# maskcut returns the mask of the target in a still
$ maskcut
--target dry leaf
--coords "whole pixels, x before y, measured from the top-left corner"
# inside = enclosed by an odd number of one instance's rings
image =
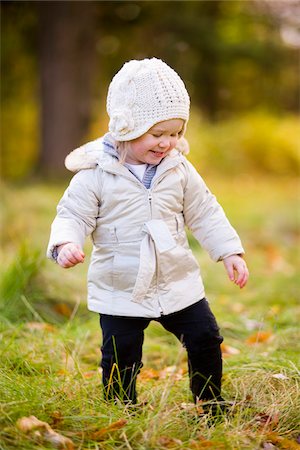
[[[145,381],[147,381],[151,379],[159,379],[160,377],[160,372],[152,368],[147,368],[149,369],[142,369],[139,375],[139,379]]]
[[[43,422],[38,419],[34,416],[31,416],[27,417],[23,417],[17,420],[17,428],[23,432],[27,433],[28,432],[36,429],[37,428],[47,428],[49,425],[45,422]]]
[[[188,403],[182,402],[180,405],[181,409],[194,412],[199,415],[203,414],[204,412],[203,405],[202,407],[203,402],[200,400],[196,403],[198,404],[192,403]]]
[[[183,402],[180,404],[180,408],[184,410],[190,410],[195,408],[195,403],[191,403],[191,402],[189,403]]]
[[[274,337],[272,333],[272,332],[267,331],[263,332],[264,331],[258,331],[258,332],[250,336],[246,339],[246,343],[250,345],[253,345],[259,343],[265,343],[270,341]]]
[[[266,440],[271,442],[272,444],[277,445],[282,449],[289,450],[298,450],[300,449],[300,445],[295,441],[278,435],[277,433],[273,432],[272,433],[268,433],[266,437]]]
[[[53,411],[51,415],[52,421],[52,426],[54,426],[62,422],[63,422],[63,417],[61,412],[59,411],[54,411],[54,413]]]
[[[281,373],[278,373],[276,374],[271,375],[272,377],[273,378],[281,380],[287,380],[290,378],[285,375]]]
[[[220,442],[207,440],[201,437],[200,436],[199,441],[197,441],[193,440],[190,445],[191,445],[191,449],[196,450],[200,450],[206,448],[211,448],[221,450],[221,449],[225,449],[224,443]]]
[[[171,377],[176,381],[181,380],[186,370],[187,369],[179,368],[174,365],[175,366],[170,366],[166,367],[160,371],[157,370],[152,368],[144,369],[142,369],[139,375],[139,379],[143,381],[147,381],[153,379],[155,380],[160,379],[165,379]]]
[[[113,432],[118,430],[122,428],[127,424],[127,420],[123,419],[121,419],[115,422],[114,422],[108,426],[101,429],[97,431],[92,432],[90,436],[89,437],[93,440],[100,440],[104,439],[105,435],[111,432]]]
[[[275,271],[283,273],[288,275],[294,273],[294,267],[289,264],[284,258],[279,248],[271,244],[270,244],[266,246],[266,254],[268,261],[268,265],[269,269],[273,272]]]
[[[160,379],[165,379],[171,377],[174,381],[178,381],[182,379],[184,374],[184,369],[182,368],[178,368],[178,367],[174,365],[175,366],[169,366],[160,371]]]
[[[55,327],[52,325],[45,322],[27,322],[25,325],[25,327],[31,331],[42,331],[53,332],[55,331]]]
[[[263,450],[279,450],[278,447],[274,446],[272,443],[266,442],[267,443],[263,443]]]
[[[256,424],[261,428],[267,429],[265,428],[267,428],[271,430],[275,428],[278,425],[279,421],[279,417],[277,413],[275,413],[272,415],[267,414],[263,413],[260,413],[255,416],[255,418]]]
[[[276,316],[280,313],[281,309],[282,309],[280,305],[272,305],[268,312],[268,317],[272,317]]]
[[[68,438],[56,432],[50,428],[50,429],[46,431],[43,437],[45,441],[50,443],[54,446],[59,449],[74,450],[74,444],[71,439]]]
[[[33,436],[48,442],[54,446],[59,449],[74,450],[74,445],[72,440],[54,431],[47,422],[41,421],[34,416],[20,418],[17,422],[17,428],[24,433],[28,433],[32,432]]]
[[[238,354],[240,353],[240,350],[237,349],[226,344],[222,343],[221,346],[222,355],[225,357],[226,357]]]
[[[262,322],[257,321],[252,319],[244,318],[243,317],[243,321],[247,330],[251,331],[258,330],[262,330],[263,327],[264,329],[265,324]]]
[[[92,370],[94,371],[90,371],[83,373],[83,377],[86,379],[88,379],[92,378],[97,375],[99,374],[98,370]]]
[[[178,445],[182,445],[182,441],[178,439],[165,436],[161,436],[158,440],[157,443],[161,446],[165,448],[169,448],[178,447]]]
[[[61,315],[62,315],[68,318],[72,315],[72,311],[73,312],[71,308],[68,304],[64,303],[58,303],[53,306],[54,311]]]
[[[230,308],[234,313],[239,314],[243,312],[244,310],[245,312],[245,305],[241,303],[240,303],[235,302],[230,305]]]

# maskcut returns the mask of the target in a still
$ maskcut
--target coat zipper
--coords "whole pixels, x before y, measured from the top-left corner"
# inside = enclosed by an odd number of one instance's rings
[[[163,311],[162,307],[160,303],[159,296],[158,274],[159,272],[159,262],[156,251],[155,249],[156,268],[155,274],[156,284],[156,289],[158,298],[158,302],[160,315],[163,315]],[[150,210],[150,216],[152,220],[152,199],[153,199],[151,190],[148,190],[148,199]]]
[[[150,217],[152,220],[152,191],[148,190],[148,199],[150,211]]]

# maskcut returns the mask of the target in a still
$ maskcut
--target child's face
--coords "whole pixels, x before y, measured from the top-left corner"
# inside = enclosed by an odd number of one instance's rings
[[[125,161],[130,164],[144,164],[144,163],[157,165],[176,145],[185,122],[181,119],[171,119],[169,120],[163,121],[156,124],[140,137],[131,141],[127,153]]]

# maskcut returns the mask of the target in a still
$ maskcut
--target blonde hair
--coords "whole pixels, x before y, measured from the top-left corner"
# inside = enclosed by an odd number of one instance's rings
[[[126,159],[127,154],[130,147],[130,141],[116,141],[116,147],[118,152],[120,156],[119,158],[119,162],[122,164],[124,164]]]

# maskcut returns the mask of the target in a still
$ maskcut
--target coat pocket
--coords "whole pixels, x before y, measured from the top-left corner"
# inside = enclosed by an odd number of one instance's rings
[[[199,266],[191,250],[182,246],[177,245],[177,247],[168,252],[159,255],[159,278],[167,283],[178,282],[195,275],[200,276],[200,271]]]
[[[124,243],[120,244],[116,247],[113,262],[113,286],[114,290],[119,290],[125,292],[132,292],[135,285],[138,273],[139,268],[140,252],[140,242],[131,242],[129,243]]]
[[[98,289],[108,291],[113,291],[113,269],[114,253],[111,246],[107,246],[103,245],[95,250],[93,252],[88,272],[88,280],[90,284],[96,285]]]

